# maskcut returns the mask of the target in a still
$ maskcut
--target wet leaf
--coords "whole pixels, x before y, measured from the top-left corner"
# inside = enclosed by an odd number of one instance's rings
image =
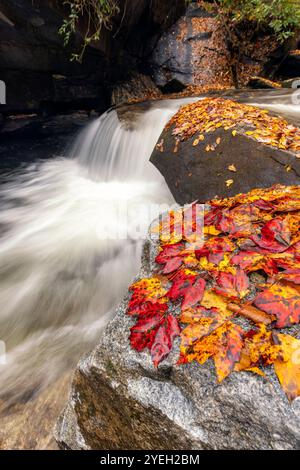
[[[128,309],[129,313],[133,314],[134,310],[142,308],[145,302],[152,303],[163,303],[167,302],[167,298],[164,297],[167,291],[162,285],[161,280],[155,277],[151,278],[145,278],[138,281],[130,286],[130,289],[133,293],[130,300]]]
[[[218,349],[214,357],[214,361],[218,378],[218,382],[222,382],[233,370],[236,362],[239,361],[243,345],[243,341],[244,331],[237,325],[228,321],[226,324],[227,327],[223,333],[222,337],[221,337]]]
[[[218,381],[220,382],[226,378],[233,370],[236,362],[239,360],[243,344],[243,330],[237,325],[228,320],[210,334],[203,337],[194,344],[191,355],[192,360],[197,360],[200,364],[204,364],[211,356],[214,360]],[[187,360],[189,361],[189,355],[187,355]]]
[[[182,310],[192,307],[202,300],[206,284],[205,280],[201,278],[198,278],[194,283],[188,290],[184,295],[184,300],[182,304]]]

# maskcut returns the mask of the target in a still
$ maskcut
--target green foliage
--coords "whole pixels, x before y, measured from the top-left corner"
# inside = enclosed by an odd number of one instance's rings
[[[91,42],[99,40],[102,28],[110,29],[112,17],[120,11],[115,0],[64,0],[64,4],[69,8],[69,15],[63,22],[62,26],[59,30],[59,34],[63,37],[65,46],[69,44],[72,36],[76,31],[81,20],[85,32],[81,51],[77,54],[73,53],[71,59],[81,62],[83,56],[86,48]]]
[[[255,23],[259,26],[269,28],[276,34],[279,41],[282,42],[294,35],[296,29],[299,28],[300,22],[300,0],[220,0],[217,2],[221,7],[223,12],[228,14],[234,22],[239,23],[245,20]]]

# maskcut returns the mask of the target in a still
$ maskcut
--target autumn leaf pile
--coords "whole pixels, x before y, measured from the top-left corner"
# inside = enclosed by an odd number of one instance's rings
[[[291,151],[297,154],[296,156],[300,158],[300,129],[290,124],[283,118],[270,115],[268,111],[227,99],[219,98],[206,98],[190,105],[183,106],[173,118],[168,123],[167,128],[173,127],[172,133],[178,142],[186,140],[194,136],[195,144],[205,139],[205,133],[212,132],[219,128],[226,130],[233,129],[233,136],[238,132],[243,133],[261,143],[281,149]]]
[[[130,287],[131,295],[127,313],[136,320],[130,334],[131,347],[138,351],[149,350],[155,367],[167,357],[172,348],[175,338],[179,337],[180,349],[178,364],[184,364],[196,361],[203,365],[210,357],[214,362],[219,383],[233,372],[248,371],[264,376],[266,366],[272,366],[285,392],[290,400],[300,395],[300,342],[295,336],[295,327],[300,321],[300,187],[276,186],[270,189],[256,190],[227,199],[214,199],[206,206],[195,205],[170,213],[170,236],[166,238],[167,228],[161,221],[159,248],[156,258],[157,270],[151,278],[140,279]],[[191,242],[195,217],[191,218],[188,237],[186,224],[181,231],[187,211],[193,211],[194,217],[201,207],[205,209],[201,230],[204,234],[204,242],[200,242],[196,232]]]

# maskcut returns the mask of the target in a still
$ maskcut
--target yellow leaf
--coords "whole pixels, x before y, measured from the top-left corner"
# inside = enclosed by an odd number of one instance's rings
[[[199,139],[195,139],[193,143],[193,146],[197,146],[199,143]]]
[[[232,136],[236,136],[237,135],[237,131],[235,130],[232,131]]]
[[[209,309],[212,308],[216,308],[222,312],[222,314],[229,318],[232,317],[232,313],[227,307],[227,302],[225,298],[215,293],[214,291],[210,290],[206,290],[204,293],[201,303],[202,306]]]
[[[216,226],[204,226],[203,229],[203,233],[207,235],[219,235],[221,232],[214,227]]]
[[[234,182],[234,180],[232,179],[228,179],[230,180],[226,180],[226,186],[229,188]]]
[[[234,164],[232,164],[228,166],[228,170],[234,172],[238,171],[237,170]]]
[[[266,376],[264,372],[258,367],[250,367],[244,370],[250,372],[251,372],[261,376],[264,377]]]

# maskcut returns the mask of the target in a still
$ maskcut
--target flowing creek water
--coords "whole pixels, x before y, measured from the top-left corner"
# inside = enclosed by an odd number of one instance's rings
[[[125,231],[136,225],[135,212],[130,213],[130,207],[137,204],[171,204],[173,199],[162,177],[148,160],[159,136],[165,125],[182,104],[190,103],[195,97],[136,106],[139,111],[128,115],[112,110],[92,122],[77,137],[66,157],[36,163],[7,177],[6,182],[0,188],[0,338],[7,345],[6,364],[0,365],[0,394],[8,401],[17,401],[29,393],[35,393],[46,387],[67,371],[73,368],[81,355],[89,350],[96,344],[103,329],[139,268],[142,242],[133,238],[108,240],[102,234],[120,224],[118,208],[121,203],[129,208]],[[292,102],[290,93],[280,91],[234,95],[240,100],[279,112],[299,121],[300,107]]]

